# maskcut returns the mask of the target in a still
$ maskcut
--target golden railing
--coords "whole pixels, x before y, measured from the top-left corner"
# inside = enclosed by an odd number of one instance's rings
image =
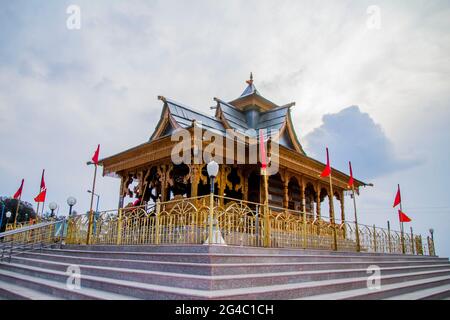
[[[152,205],[100,212],[94,216],[90,240],[90,244],[140,245],[145,244],[197,244],[216,243],[217,238],[222,238],[226,244],[240,246],[301,248],[318,249],[335,249],[342,251],[358,251],[358,246],[362,252],[402,253],[409,254],[434,255],[434,245],[430,237],[425,242],[420,235],[413,235],[392,230],[359,224],[357,229],[353,222],[336,220],[334,225],[328,217],[317,219],[312,215],[304,212],[274,207],[267,207],[262,204],[216,196],[205,196],[193,198],[185,198],[164,202],[158,202]],[[89,218],[87,214],[69,218],[66,244],[86,244]],[[357,239],[357,230],[359,237],[359,247]]]
[[[49,221],[27,226],[21,228],[0,233],[0,261],[7,259],[11,262],[11,257],[16,254],[19,254],[25,251],[43,247],[54,244],[61,240],[63,235],[62,233],[64,230],[60,228],[64,225],[65,220],[59,221]]]

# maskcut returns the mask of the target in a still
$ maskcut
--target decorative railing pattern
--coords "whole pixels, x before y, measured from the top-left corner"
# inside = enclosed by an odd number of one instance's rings
[[[63,233],[64,229],[61,228],[65,225],[65,220],[44,222],[38,224],[26,226],[21,228],[0,233],[0,261],[7,259],[11,260],[11,256],[30,250],[37,248],[41,248],[45,246],[54,244],[61,241],[63,238]]]
[[[361,252],[403,253],[407,254],[434,255],[434,244],[429,237],[425,242],[420,235],[402,234],[397,231],[359,224],[357,228],[354,222],[335,220],[334,225],[328,217],[317,219],[312,215],[300,211],[288,210],[240,200],[216,196],[206,196],[193,198],[184,198],[167,202],[159,202],[154,205],[120,209],[94,214],[90,240],[90,244],[111,244],[132,245],[155,244],[197,244],[210,243],[210,237],[215,244],[218,238],[222,238],[226,244],[239,246],[305,248],[314,249],[336,249],[342,251],[358,251],[357,231],[359,236],[359,247]],[[88,215],[80,215],[69,218],[66,244],[86,244],[89,221]]]

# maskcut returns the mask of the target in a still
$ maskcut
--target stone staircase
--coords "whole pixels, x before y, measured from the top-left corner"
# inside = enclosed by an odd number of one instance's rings
[[[224,246],[183,245],[169,246],[78,246],[72,245],[27,251],[12,257],[11,262],[0,262],[0,298],[5,299],[192,299],[200,300],[209,299],[445,299],[450,297],[450,264],[447,258],[389,254],[338,252],[319,250],[274,249]],[[381,288],[376,291],[367,289],[367,268],[372,265],[381,267]],[[71,290],[66,283],[70,273],[66,272],[70,265],[77,265],[81,271],[81,288]]]

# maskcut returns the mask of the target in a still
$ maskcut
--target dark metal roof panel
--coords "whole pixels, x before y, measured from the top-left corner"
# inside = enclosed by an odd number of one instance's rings
[[[192,126],[193,119],[197,121],[197,122],[201,122],[204,127],[218,131],[225,132],[225,129],[220,121],[214,118],[204,114],[198,111],[193,110],[193,108],[185,106],[179,103],[172,100],[166,99],[169,111],[172,116],[177,123],[184,128]]]

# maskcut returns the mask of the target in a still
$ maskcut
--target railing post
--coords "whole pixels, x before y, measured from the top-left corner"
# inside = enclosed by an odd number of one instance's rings
[[[411,226],[410,228],[410,235],[411,247],[412,255],[415,255],[414,242],[413,228]]]
[[[377,232],[376,231],[376,227],[374,223],[373,228],[373,238],[374,248],[374,252],[377,252],[377,243],[376,236]]]
[[[123,210],[121,207],[118,212],[117,232],[117,245],[120,245],[122,241],[122,230]]]
[[[264,208],[265,212],[264,220],[265,220],[264,233],[265,231],[264,238],[264,243],[265,247],[270,247],[270,216],[269,218],[270,211],[268,207],[268,205],[267,204]]]
[[[259,242],[260,236],[259,231],[260,233],[259,220],[259,205],[256,205],[255,210],[255,221],[256,227],[255,225],[256,231],[255,229],[256,239],[256,246],[259,246]]]
[[[429,256],[432,256],[432,250],[433,252],[432,246],[432,242],[430,236],[427,236],[428,253]]]
[[[158,244],[160,243],[160,210],[161,204],[159,199],[158,199],[156,204],[156,208],[155,219],[156,219],[155,224],[156,225],[155,230],[155,243]]]
[[[332,230],[333,234],[333,249],[334,251],[338,251],[337,236],[336,223],[334,219],[334,216],[333,218],[332,224],[333,228]]]
[[[307,247],[307,233],[306,235],[307,229],[307,218],[306,211],[304,211],[303,214],[303,248],[306,249]]]
[[[392,253],[391,235],[390,224],[389,220],[388,222],[387,220],[388,234],[388,241],[389,253]]]
[[[213,233],[213,228],[214,210],[214,194],[212,191],[210,194],[209,214],[209,235],[208,240],[209,245],[213,244],[212,243]],[[214,183],[214,179],[213,182],[211,183]]]

